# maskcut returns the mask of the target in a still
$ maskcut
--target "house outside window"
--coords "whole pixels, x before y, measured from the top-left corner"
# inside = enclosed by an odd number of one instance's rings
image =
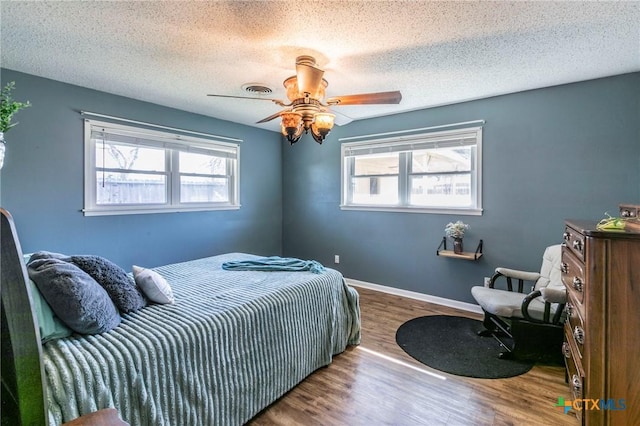
[[[367,210],[480,215],[482,211],[481,184],[481,159],[482,127],[470,128],[377,139],[357,142],[344,142],[341,147],[342,165],[342,210]]]
[[[92,120],[85,120],[85,215],[103,215],[234,209],[239,208],[239,190],[238,177],[239,145],[190,136]]]

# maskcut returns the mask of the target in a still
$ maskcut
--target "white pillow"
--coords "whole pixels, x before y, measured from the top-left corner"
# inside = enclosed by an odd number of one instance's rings
[[[158,273],[152,270],[133,265],[133,273],[135,281],[138,286],[150,301],[162,304],[172,304],[175,300],[169,283]]]

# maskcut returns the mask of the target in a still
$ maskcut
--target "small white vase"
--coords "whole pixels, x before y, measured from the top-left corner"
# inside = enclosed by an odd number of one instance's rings
[[[5,147],[4,136],[3,132],[0,132],[0,170],[2,169],[4,161],[5,151]]]

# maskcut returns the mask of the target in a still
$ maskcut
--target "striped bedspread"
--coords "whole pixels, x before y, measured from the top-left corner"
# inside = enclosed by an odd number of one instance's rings
[[[360,331],[358,293],[346,285],[340,273],[328,268],[324,273],[290,272],[223,271],[220,266],[223,262],[254,259],[253,255],[233,253],[155,268],[171,284],[176,300],[175,305],[152,305],[132,314],[124,315],[121,325],[109,332],[98,336],[75,336],[50,342],[43,347],[48,397],[50,424],[59,424],[83,414],[107,407],[116,407],[122,418],[132,425],[238,425],[243,424],[318,368],[330,364],[332,356],[343,351],[347,345],[359,343]]]

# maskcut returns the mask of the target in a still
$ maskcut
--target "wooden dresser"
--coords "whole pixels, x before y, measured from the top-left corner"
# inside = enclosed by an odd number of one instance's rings
[[[568,294],[567,317],[563,350],[574,407],[582,407],[575,411],[583,425],[640,425],[640,233],[624,231],[597,231],[595,222],[566,220],[562,253],[562,279]]]

